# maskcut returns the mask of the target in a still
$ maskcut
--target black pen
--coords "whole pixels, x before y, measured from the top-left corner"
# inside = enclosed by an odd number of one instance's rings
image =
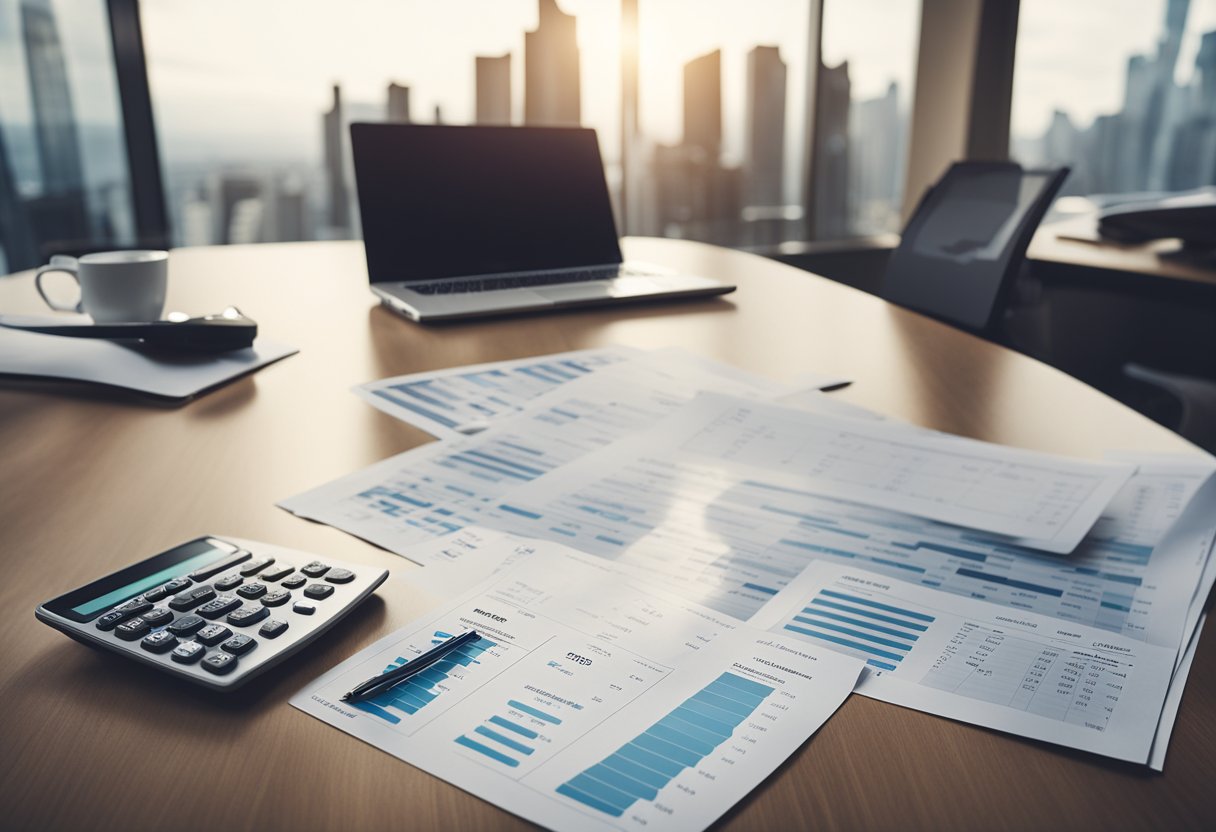
[[[342,697],[342,701],[353,703],[364,701],[388,690],[435,663],[454,650],[462,646],[480,640],[480,635],[474,630],[470,630],[462,634],[451,638],[405,664],[370,679],[358,685]]]

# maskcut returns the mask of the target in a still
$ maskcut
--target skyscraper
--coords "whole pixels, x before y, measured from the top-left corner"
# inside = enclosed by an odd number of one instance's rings
[[[538,23],[537,30],[525,33],[525,123],[533,125],[577,125],[581,122],[580,61],[576,38],[576,20],[574,16],[562,13],[555,0],[538,0]]]
[[[776,46],[757,46],[748,53],[745,128],[746,141],[744,166],[745,200],[748,205],[773,207],[784,204],[783,181],[785,146],[785,126],[787,69]]]
[[[899,220],[897,199],[902,181],[902,154],[903,140],[899,110],[898,84],[891,82],[885,94],[876,98],[852,102],[849,115],[849,233],[854,234],[872,234],[898,230]]]
[[[849,121],[851,86],[848,65],[846,61],[835,67],[828,67],[819,62],[817,72],[818,82],[816,86],[812,162],[808,193],[809,223],[808,233],[811,239],[836,239],[849,236],[848,221]]]
[[[410,87],[394,83],[390,83],[387,90],[386,121],[397,123],[407,123],[411,122],[410,113]]]
[[[83,193],[84,181],[76,122],[68,80],[64,53],[50,0],[21,0],[21,22],[42,178],[42,191],[48,194]]]
[[[703,151],[706,157],[716,162],[721,152],[722,134],[721,57],[721,50],[716,50],[685,63],[683,70],[684,89],[683,112],[683,145],[688,148],[698,148]]]
[[[336,84],[332,87],[333,101],[331,109],[323,115],[323,157],[327,205],[325,216],[331,233],[341,233],[350,228],[351,222],[349,198],[347,186],[345,159],[344,124],[340,86]]]
[[[477,124],[500,125],[509,125],[511,121],[511,53],[500,56],[477,56],[475,60],[476,105],[475,120]]]

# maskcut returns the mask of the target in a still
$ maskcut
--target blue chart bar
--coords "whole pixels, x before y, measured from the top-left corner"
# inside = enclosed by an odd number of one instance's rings
[[[661,789],[684,770],[696,765],[730,737],[737,729],[775,689],[732,673],[724,673],[714,681],[613,754],[559,786],[556,792],[586,806],[617,818],[638,800],[654,800]]]
[[[520,763],[520,756],[526,757],[534,753],[536,749],[523,740],[535,740],[540,737],[540,733],[522,724],[516,715],[509,717],[496,715],[489,718],[486,724],[476,727],[473,732],[476,736],[462,735],[453,740],[458,744],[474,751],[496,762],[516,768]],[[506,706],[519,714],[523,714],[550,725],[560,725],[562,720],[550,713],[514,700],[509,700]]]
[[[886,670],[893,670],[934,620],[932,616],[840,592],[824,589],[784,625],[785,630],[825,643],[834,649],[865,659],[871,665]]]
[[[441,693],[436,687],[447,680],[453,669],[479,663],[478,656],[496,644],[483,637],[475,642],[466,644],[450,653],[441,660],[389,690],[364,702],[354,703],[353,707],[393,724],[401,723],[401,717],[393,711],[401,711],[412,715],[434,700]],[[450,634],[436,630],[432,643],[437,644],[450,638]],[[406,658],[398,657],[382,671],[387,672],[406,663]]]

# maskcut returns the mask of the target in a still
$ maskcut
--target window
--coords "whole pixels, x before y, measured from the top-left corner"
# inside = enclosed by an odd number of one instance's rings
[[[811,236],[819,239],[863,236],[899,230],[919,26],[919,4],[902,0],[825,0],[817,110]]]
[[[40,265],[50,254],[129,245],[135,240],[130,181],[105,0],[0,0],[0,273]]]
[[[1073,0],[1067,4],[1045,0],[1021,0],[1010,145],[1015,158],[1027,165],[1070,165],[1074,172],[1065,186],[1065,193],[1110,195],[1184,190],[1216,184],[1216,0]]]

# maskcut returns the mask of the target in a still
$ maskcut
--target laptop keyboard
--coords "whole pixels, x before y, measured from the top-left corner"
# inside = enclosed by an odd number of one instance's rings
[[[466,279],[451,279],[407,286],[410,290],[425,295],[465,293],[570,283],[607,279],[622,276],[647,276],[648,272],[617,266],[565,271]]]

